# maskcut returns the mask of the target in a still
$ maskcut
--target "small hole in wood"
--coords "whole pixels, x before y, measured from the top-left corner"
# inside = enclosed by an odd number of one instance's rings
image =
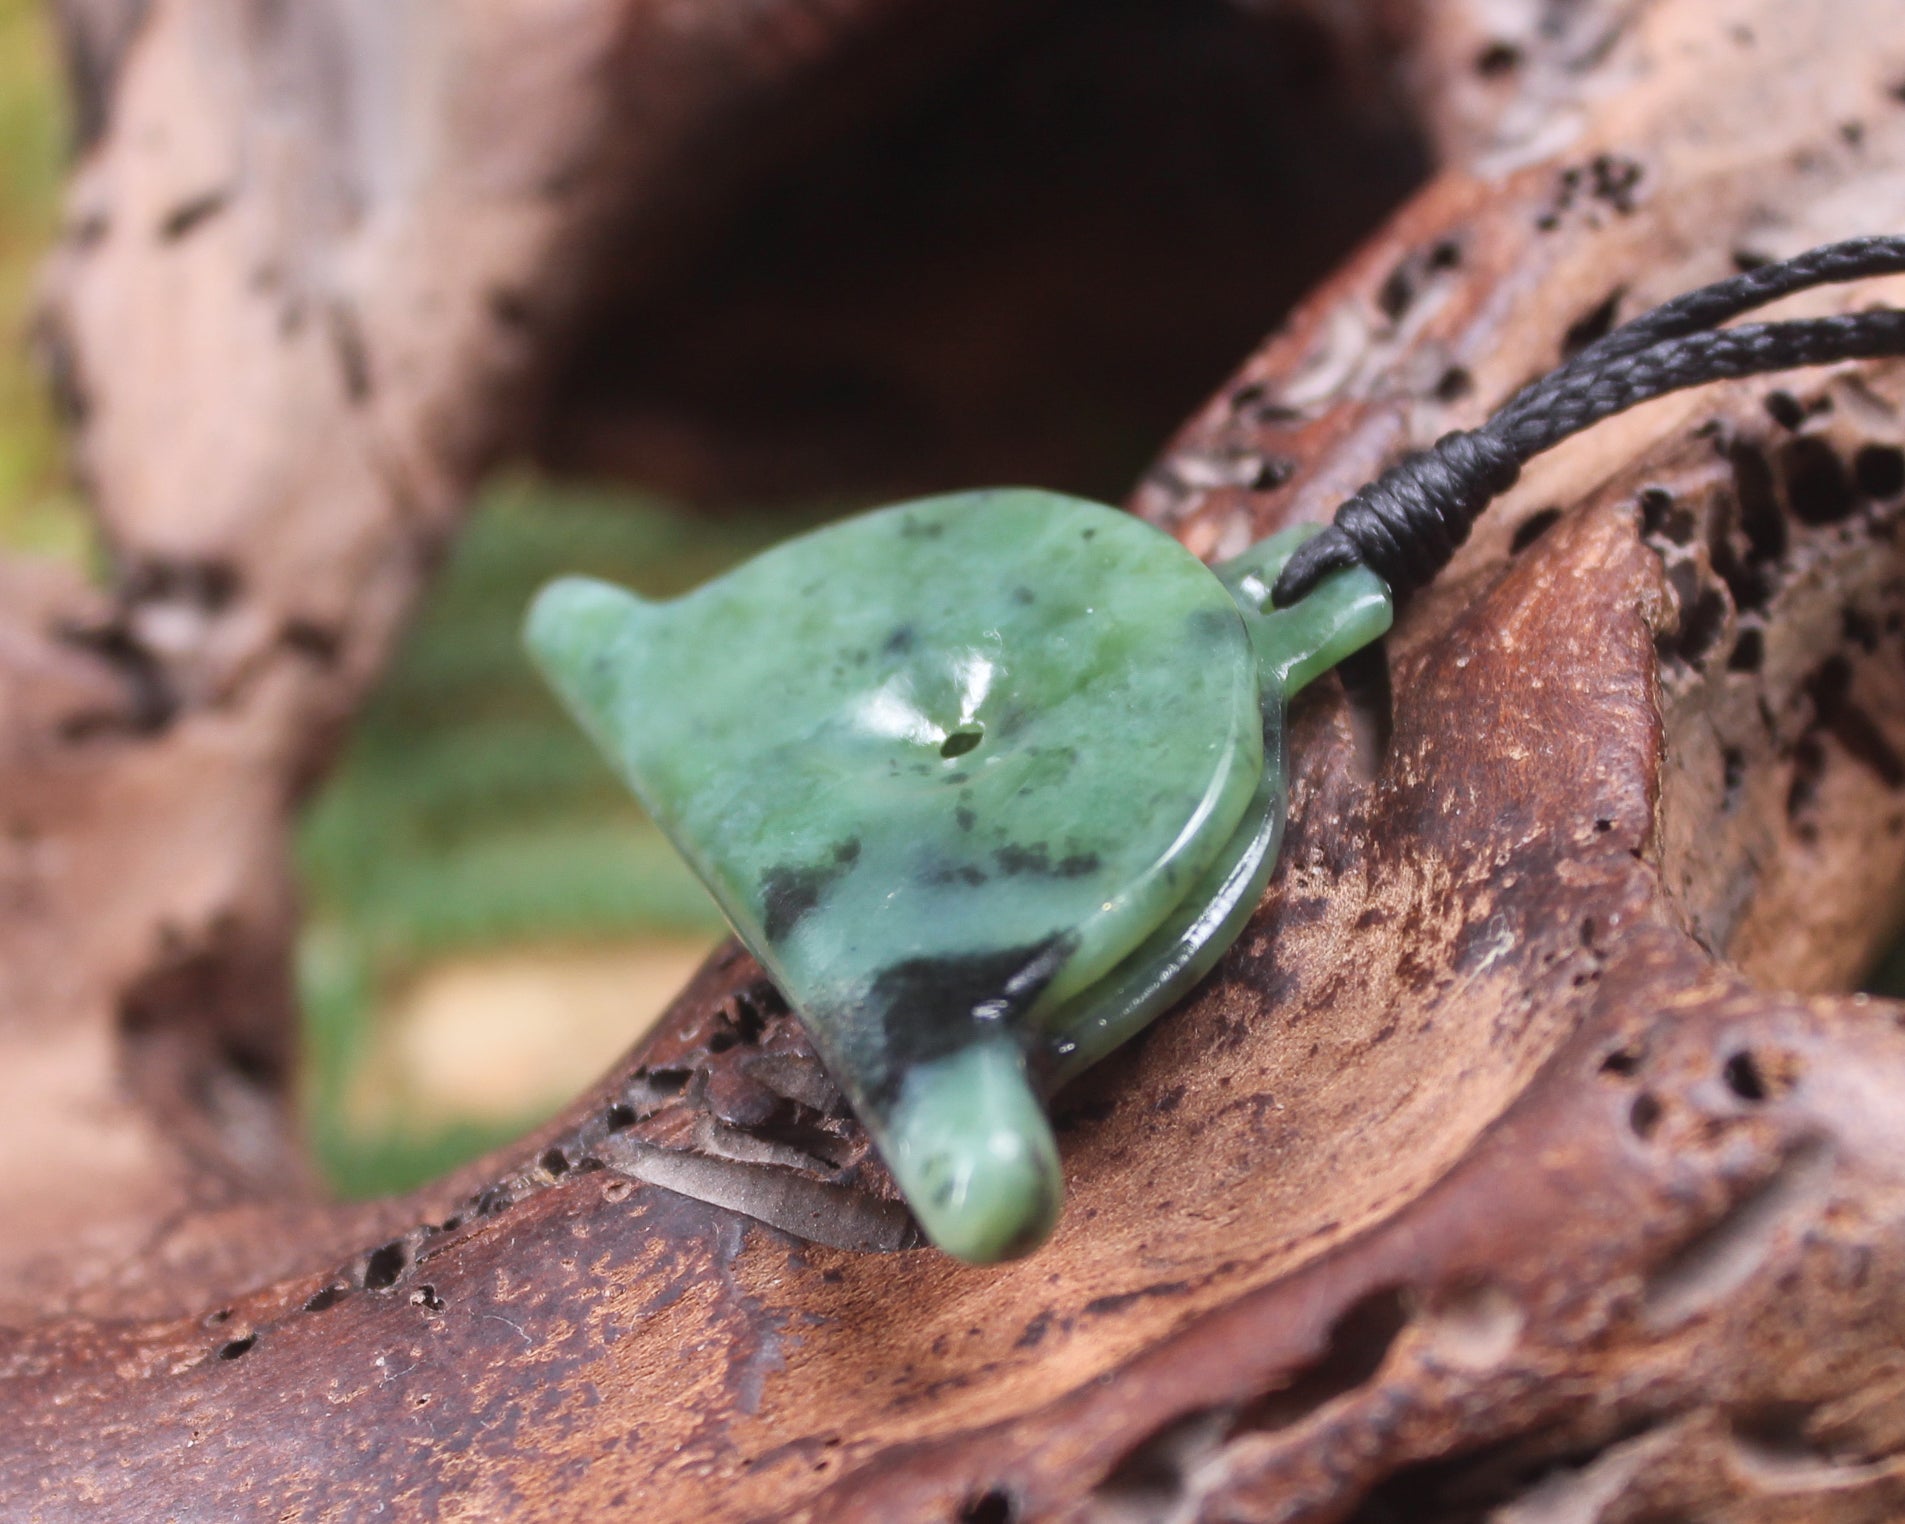
[[[1567,359],[1606,335],[1613,327],[1625,287],[1617,286],[1602,301],[1578,318],[1566,331],[1562,345],[1562,359]]]
[[[1522,61],[1522,51],[1509,42],[1497,41],[1489,44],[1477,55],[1474,66],[1477,74],[1485,78],[1497,78],[1510,73],[1519,67]]]
[[[406,1250],[401,1242],[393,1241],[372,1252],[366,1262],[363,1283],[366,1289],[374,1290],[387,1288],[395,1283],[406,1263]]]
[[[1764,453],[1747,443],[1736,443],[1727,451],[1739,512],[1739,522],[1755,559],[1770,562],[1783,558],[1787,545],[1787,528],[1779,502],[1772,467]]]
[[[1854,476],[1862,493],[1870,498],[1883,499],[1894,497],[1905,491],[1905,453],[1893,446],[1866,445],[1856,453],[1853,464]]]
[[[955,1517],[956,1524],[1012,1524],[1017,1512],[1009,1495],[1001,1489],[992,1488],[974,1497],[965,1503]]]
[[[1765,409],[1775,422],[1790,431],[1797,432],[1805,422],[1805,409],[1791,393],[1783,390],[1776,390],[1767,394],[1764,400]]]
[[[1379,310],[1392,322],[1399,321],[1414,301],[1415,285],[1407,260],[1393,269],[1378,291],[1376,299]]]
[[[1534,512],[1518,526],[1511,537],[1510,554],[1520,554],[1539,539],[1561,519],[1561,510],[1556,507],[1549,507]]]
[[[1780,451],[1779,462],[1787,497],[1795,517],[1810,525],[1825,525],[1839,522],[1850,516],[1856,506],[1856,495],[1850,474],[1834,450],[1821,438],[1806,436],[1791,441]]]
[[[1765,1101],[1769,1095],[1769,1090],[1751,1050],[1742,1050],[1728,1057],[1723,1066],[1722,1077],[1728,1089],[1740,1100],[1755,1104]]]

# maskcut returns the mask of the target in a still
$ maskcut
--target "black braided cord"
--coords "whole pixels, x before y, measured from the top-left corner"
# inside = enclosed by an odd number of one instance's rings
[[[1447,434],[1426,450],[1411,453],[1342,503],[1329,527],[1302,546],[1287,564],[1272,593],[1276,606],[1289,606],[1331,572],[1363,564],[1382,576],[1398,599],[1427,583],[1448,563],[1485,507],[1514,484],[1528,460],[1612,415],[1669,393],[1718,381],[1840,361],[1905,355],[1905,312],[1884,308],[1828,318],[1717,327],[1746,311],[1812,286],[1905,272],[1905,237],[1868,236],[1828,245],[1679,296],[1603,336],[1552,372],[1518,391],[1479,429]]]

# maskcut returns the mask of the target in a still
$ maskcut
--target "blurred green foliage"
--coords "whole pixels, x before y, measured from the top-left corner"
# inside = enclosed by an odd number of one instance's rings
[[[497,947],[623,939],[668,932],[713,935],[723,924],[707,895],[534,675],[518,639],[521,617],[534,591],[551,576],[577,570],[615,580],[653,597],[677,594],[797,527],[787,516],[693,518],[636,494],[565,490],[520,478],[496,484],[485,495],[386,676],[362,713],[338,769],[304,814],[296,850],[309,911],[300,960],[314,1143],[333,1182],[353,1195],[398,1188],[522,1129],[530,1116],[459,1126],[451,1134],[367,1133],[347,1121],[346,1097],[386,993],[433,959]]]
[[[26,341],[36,269],[56,229],[66,133],[53,35],[42,0],[0,0],[0,544],[7,548],[83,558],[88,539],[86,525],[64,475],[60,442],[47,395],[31,362]]]

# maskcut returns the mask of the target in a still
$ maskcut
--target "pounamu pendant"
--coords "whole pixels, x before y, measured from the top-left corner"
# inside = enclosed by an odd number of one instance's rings
[[[777,982],[880,1149],[927,1236],[960,1259],[988,1263],[1030,1251],[1051,1231],[1063,1182],[1042,1096],[1137,1032],[1202,977],[1243,928],[1272,871],[1286,807],[1284,716],[1292,693],[1389,627],[1391,602],[1381,580],[1361,568],[1337,574],[1292,609],[1267,612],[1270,584],[1307,530],[1279,534],[1213,571],[1162,532],[1120,511],[1056,494],[1018,489],[959,494],[889,507],[790,540],[677,600],[651,603],[603,582],[567,577],[542,591],[528,616],[527,643],[549,680],[710,889],[740,936]]]

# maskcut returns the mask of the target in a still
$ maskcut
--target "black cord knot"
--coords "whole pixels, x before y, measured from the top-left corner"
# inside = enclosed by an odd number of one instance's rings
[[[1272,591],[1275,606],[1293,604],[1331,572],[1363,564],[1384,578],[1397,600],[1428,582],[1446,565],[1487,503],[1513,485],[1526,461],[1606,417],[1670,392],[1715,381],[1852,359],[1905,355],[1905,313],[1884,308],[1818,319],[1719,327],[1735,316],[1802,289],[1869,276],[1905,273],[1905,237],[1873,236],[1828,245],[1682,295],[1610,332],[1547,375],[1525,386],[1476,431],[1448,433],[1429,449],[1411,454],[1342,503],[1330,525],[1291,556]]]
[[[1450,560],[1485,505],[1517,481],[1522,463],[1513,444],[1485,430],[1445,434],[1433,447],[1407,455],[1340,505],[1332,524],[1296,551],[1273,588],[1273,603],[1282,608],[1301,598],[1330,572],[1361,564],[1378,573],[1398,599],[1432,579]]]

